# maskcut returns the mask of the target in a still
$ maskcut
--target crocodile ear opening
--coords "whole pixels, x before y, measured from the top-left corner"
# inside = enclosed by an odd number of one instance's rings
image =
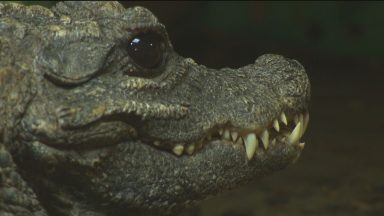
[[[46,78],[55,84],[61,86],[74,86],[85,82],[96,76],[102,69],[112,45],[110,44],[90,42],[76,42],[69,44],[55,44],[47,47],[38,58],[38,64],[42,69]]]

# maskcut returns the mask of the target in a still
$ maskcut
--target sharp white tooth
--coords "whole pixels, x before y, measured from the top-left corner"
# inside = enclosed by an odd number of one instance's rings
[[[178,156],[182,155],[182,154],[184,150],[184,146],[180,144],[176,145],[175,147],[173,147],[172,151]]]
[[[304,116],[304,121],[303,130],[303,134],[304,134],[308,126],[309,120],[309,114],[307,111]]]
[[[298,146],[301,150],[303,150],[305,146],[305,143],[299,143]]]
[[[273,138],[271,142],[269,142],[273,145],[277,144],[276,143],[276,138]]]
[[[280,131],[280,127],[277,119],[275,119],[273,123],[273,126],[278,133]]]
[[[280,116],[280,120],[286,125],[288,125],[288,122],[286,116],[284,112],[282,112]]]
[[[249,133],[244,140],[245,144],[246,152],[248,160],[251,160],[255,153],[258,147],[258,141],[256,135],[253,133]]]
[[[158,146],[160,146],[160,141],[155,141],[154,140],[153,145]]]
[[[270,142],[269,141],[267,142],[262,141],[262,143],[264,147],[265,150],[267,150],[269,146]]]
[[[296,125],[298,124],[300,120],[298,115],[297,114],[294,118],[294,121]]]
[[[192,155],[193,154],[195,149],[195,145],[192,144],[188,146],[186,150],[187,154]]]
[[[263,131],[260,138],[261,138],[262,142],[264,146],[264,147],[269,145],[269,133],[267,129]]]
[[[227,129],[225,129],[224,132],[223,137],[222,135],[223,139],[227,140],[231,140],[231,135],[229,130]]]
[[[244,141],[242,137],[239,137],[236,142],[236,145],[244,145]]]
[[[234,131],[232,132],[231,133],[232,141],[235,142],[236,142],[236,141],[238,137],[238,132]]]
[[[224,129],[223,131],[223,129],[219,129],[218,131],[220,136],[224,135],[223,134]]]
[[[303,123],[304,122],[304,118],[303,114],[299,114],[299,121]]]
[[[304,118],[303,114],[300,114],[299,117],[299,122],[301,122],[301,126],[302,125],[300,137],[302,137],[302,136],[304,133]]]
[[[292,132],[289,136],[288,139],[288,143],[290,144],[294,144],[298,142],[301,136],[302,126],[301,122],[298,122],[298,123]]]

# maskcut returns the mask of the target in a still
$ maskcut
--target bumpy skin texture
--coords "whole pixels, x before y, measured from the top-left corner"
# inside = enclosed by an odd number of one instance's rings
[[[138,7],[125,9],[118,2],[79,2],[61,3],[51,9],[35,6],[25,6],[14,3],[0,3],[0,215],[154,215],[174,213],[190,203],[273,171],[284,168],[299,156],[301,149],[299,145],[292,145],[279,138],[266,149],[258,150],[252,159],[248,160],[243,146],[221,138],[204,139],[209,134],[215,134],[221,128],[230,128],[243,134],[270,128],[273,121],[283,112],[290,118],[307,110],[310,94],[310,85],[304,69],[297,61],[270,54],[257,58],[255,63],[238,69],[213,70],[197,64],[193,60],[181,57],[174,52],[164,27],[151,12],[144,8]],[[151,69],[142,68],[126,51],[128,42],[138,35],[150,32],[163,38],[161,64]],[[177,156],[171,152],[176,145],[186,148],[192,144],[197,147],[193,153]]]

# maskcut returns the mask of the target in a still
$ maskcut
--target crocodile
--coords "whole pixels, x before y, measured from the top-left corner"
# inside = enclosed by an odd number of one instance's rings
[[[309,121],[310,82],[304,68],[298,61],[275,54],[263,54],[251,64],[237,69],[227,68],[211,69],[192,60],[178,55],[174,50],[164,25],[147,9],[139,6],[126,8],[117,2],[60,2],[51,8],[36,5],[26,6],[18,3],[2,2],[0,6],[0,216],[23,215],[159,215],[176,214],[184,208],[210,196],[241,185],[254,179],[284,168],[298,159],[304,147],[301,140]]]

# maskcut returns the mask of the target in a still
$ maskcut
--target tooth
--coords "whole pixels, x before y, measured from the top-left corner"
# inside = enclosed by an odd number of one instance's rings
[[[253,133],[249,133],[244,140],[245,142],[246,153],[247,155],[248,160],[251,160],[258,147],[258,141],[256,135]]]
[[[218,131],[220,136],[224,135],[223,134],[223,129],[219,129],[219,131]]]
[[[294,118],[294,121],[296,125],[298,124],[300,120],[298,115],[297,114]]]
[[[244,141],[242,137],[239,137],[237,141],[236,140],[236,145],[243,145],[244,143]]]
[[[157,140],[153,142],[153,145],[158,146],[160,146],[160,141],[157,141]]]
[[[298,146],[301,150],[303,150],[305,145],[305,143],[299,143]]]
[[[286,125],[288,125],[288,122],[286,116],[284,112],[282,112],[280,118],[281,121]]]
[[[238,132],[234,131],[232,132],[231,133],[232,141],[235,142],[236,142],[236,141],[238,137]]]
[[[224,132],[223,137],[222,135],[223,139],[227,140],[231,140],[231,136],[230,138],[231,135],[229,130],[227,129],[225,129]]]
[[[263,145],[268,147],[269,143],[269,134],[267,129],[263,131],[260,138],[261,138]]]
[[[309,120],[309,114],[307,111],[304,116],[303,132],[303,134],[304,134],[308,126]]]
[[[303,114],[299,114],[299,118],[300,122],[304,122],[304,115]]]
[[[265,150],[267,150],[269,145],[269,142],[267,142],[265,143],[264,141],[262,142]]]
[[[302,126],[301,122],[298,122],[298,123],[292,132],[289,136],[288,139],[288,143],[291,144],[297,143],[301,137]]]
[[[186,150],[187,154],[192,155],[194,152],[195,148],[196,147],[192,144],[188,146]]]
[[[300,137],[302,137],[303,133],[304,135],[304,129],[303,131],[304,127],[304,118],[303,114],[300,114],[299,117],[299,122],[301,122],[301,126],[302,125]]]
[[[182,154],[184,150],[184,146],[180,144],[176,145],[172,150],[177,156],[183,155]]]
[[[280,131],[280,127],[277,119],[275,119],[273,123],[273,126],[278,133]]]
[[[273,145],[277,144],[276,143],[276,138],[273,138],[271,142],[269,142]],[[267,148],[266,147],[266,149],[267,149]]]

